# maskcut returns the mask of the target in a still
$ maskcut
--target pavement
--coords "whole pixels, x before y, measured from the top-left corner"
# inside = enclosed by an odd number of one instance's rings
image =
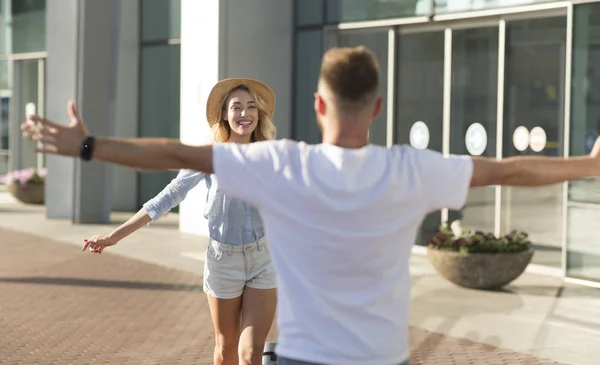
[[[130,213],[115,213],[110,225],[73,225],[68,222],[44,219],[43,207],[19,205],[0,192],[0,354],[0,364],[211,364],[214,338],[206,300],[202,290],[203,255],[207,238],[182,234],[177,229],[177,215],[169,215],[163,221],[141,230],[101,256],[79,251],[84,238],[109,231],[128,217]],[[470,290],[456,287],[437,275],[424,256],[414,254],[411,260],[412,289],[411,294],[411,330],[410,335],[411,365],[448,364],[560,364],[587,365],[597,364],[597,350],[600,345],[600,290],[566,284],[558,278],[527,273],[502,291],[492,292]],[[277,332],[275,323],[268,338],[276,341]]]

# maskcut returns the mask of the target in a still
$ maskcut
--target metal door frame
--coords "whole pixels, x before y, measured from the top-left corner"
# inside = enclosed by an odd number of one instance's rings
[[[10,102],[9,121],[9,139],[10,143],[9,152],[9,170],[11,170],[23,168],[20,153],[22,142],[20,130],[20,125],[26,118],[25,111],[18,105],[23,104],[20,99],[21,96],[22,86],[20,82],[24,72],[23,67],[23,63],[27,61],[37,61],[37,94],[36,115],[45,116],[46,66],[46,52],[38,52],[40,53],[17,54],[6,57],[12,64],[12,84],[11,86],[12,94]],[[37,169],[42,168],[44,163],[44,154],[37,154]]]

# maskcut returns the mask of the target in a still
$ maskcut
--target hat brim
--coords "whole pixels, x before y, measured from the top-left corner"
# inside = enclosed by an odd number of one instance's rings
[[[262,82],[253,79],[245,78],[228,78],[220,81],[214,86],[209,95],[206,108],[206,117],[210,127],[219,122],[222,118],[222,112],[221,107],[223,100],[232,90],[241,86],[246,87],[254,92],[266,103],[267,113],[266,117],[272,120],[275,104],[275,95],[272,89]]]

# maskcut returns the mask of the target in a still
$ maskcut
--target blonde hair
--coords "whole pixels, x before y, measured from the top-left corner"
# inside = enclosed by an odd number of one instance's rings
[[[258,110],[259,116],[258,124],[251,136],[251,142],[254,142],[274,139],[275,137],[276,128],[272,122],[267,116],[267,111],[268,109],[263,99],[258,96],[255,92],[246,86],[240,85],[227,93],[221,102],[219,120],[217,121],[210,121],[214,123],[212,129],[214,142],[224,142],[228,141],[231,135],[231,128],[228,122],[223,117],[223,112],[226,108],[226,103],[232,92],[241,89],[248,91],[251,97],[255,102]]]

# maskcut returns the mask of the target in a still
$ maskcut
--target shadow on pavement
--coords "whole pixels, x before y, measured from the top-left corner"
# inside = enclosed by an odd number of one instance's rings
[[[172,291],[186,291],[184,292],[195,291],[202,292],[202,284],[196,284],[192,285],[186,284],[156,283],[148,282],[122,281],[102,280],[75,278],[53,277],[5,277],[0,279],[0,283],[11,283],[34,284],[69,286],[98,287],[147,290]]]

